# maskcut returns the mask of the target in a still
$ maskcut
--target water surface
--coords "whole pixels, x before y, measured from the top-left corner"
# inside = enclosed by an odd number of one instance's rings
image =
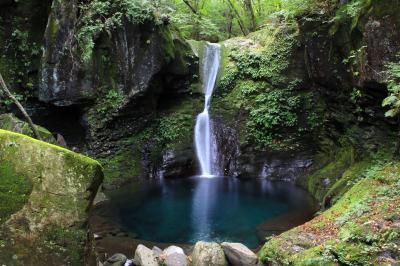
[[[185,179],[167,179],[155,181],[142,181],[131,185],[111,194],[111,206],[118,213],[120,222],[125,229],[138,235],[140,239],[156,242],[173,243],[187,243],[192,244],[200,240],[223,242],[221,241],[241,242],[252,248],[256,248],[261,242],[257,237],[256,230],[257,226],[277,217],[293,212],[302,212],[307,213],[313,205],[313,200],[304,190],[300,189],[289,183],[273,182],[263,179],[240,180],[235,178],[220,177],[212,178],[193,177]]]

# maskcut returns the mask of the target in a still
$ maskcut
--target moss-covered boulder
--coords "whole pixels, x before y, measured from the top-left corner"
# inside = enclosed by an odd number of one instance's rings
[[[99,163],[91,159],[68,150],[19,134],[0,129],[0,196],[2,204],[0,211],[0,261],[8,265],[43,265],[44,260],[49,265],[83,265],[85,258],[85,249],[87,245],[87,229],[86,224],[90,207],[99,186],[103,178],[102,168]]]
[[[1,114],[0,117],[0,129],[11,131],[22,134],[32,137],[34,137],[32,130],[29,125],[29,124],[19,119],[12,114]],[[43,141],[49,142],[50,143],[55,144],[57,143],[51,132],[46,129],[46,128],[39,126],[35,126]]]

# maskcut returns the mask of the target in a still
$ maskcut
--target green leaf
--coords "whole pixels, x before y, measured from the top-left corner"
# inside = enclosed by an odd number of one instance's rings
[[[393,109],[390,110],[385,113],[386,118],[387,117],[395,117],[397,115],[398,111]]]
[[[387,106],[392,105],[398,101],[398,99],[395,95],[391,95],[389,96],[383,100],[382,105],[383,106]]]

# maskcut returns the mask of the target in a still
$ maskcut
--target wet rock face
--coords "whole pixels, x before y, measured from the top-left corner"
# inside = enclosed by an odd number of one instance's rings
[[[314,82],[326,88],[330,88],[335,89],[350,86],[349,83],[350,76],[346,71],[346,67],[342,61],[340,48],[334,45],[334,41],[329,35],[330,25],[322,25],[318,22],[325,18],[314,18],[314,21],[304,21],[299,24],[301,41],[304,47],[304,59],[309,78]]]
[[[147,89],[154,75],[160,71],[165,64],[164,55],[162,45],[164,40],[160,33],[152,23],[150,23],[143,25],[136,25],[125,20],[122,26],[112,33],[112,43],[109,48],[111,51],[112,56],[116,57],[116,63],[119,75],[118,80],[119,85],[123,88],[124,93],[128,98],[133,97]]]
[[[161,168],[158,172],[158,177],[173,178],[186,177],[191,176],[195,174],[195,159],[194,152],[193,148],[189,146],[183,149],[175,150],[168,150],[163,156]]]
[[[312,163],[311,155],[298,153],[292,154],[285,152],[280,153],[266,152],[260,152],[255,150],[250,146],[240,144],[238,130],[238,125],[227,125],[229,121],[225,121],[221,118],[216,118],[213,123],[214,135],[218,152],[219,172],[221,175],[247,178],[253,177],[260,178],[267,178],[273,180],[279,180],[294,181],[308,170]]]
[[[305,51],[305,60],[309,76],[315,82],[326,88],[342,88],[363,87],[369,89],[381,89],[385,87],[381,85],[385,83],[386,76],[384,72],[386,63],[395,61],[400,47],[400,33],[399,29],[400,21],[398,17],[398,3],[391,0],[383,2],[376,2],[371,4],[370,11],[360,14],[360,18],[355,25],[351,26],[354,21],[348,20],[338,24],[320,23],[328,18],[315,17],[313,21],[303,21],[299,24],[301,33],[302,41]],[[335,28],[334,35],[332,33]]]
[[[149,83],[153,76],[161,70],[165,63],[163,51],[160,44],[163,44],[163,37],[151,23],[143,25],[136,25],[125,20],[122,26],[111,32],[111,36],[100,36],[95,49],[106,50],[111,60],[110,64],[119,69],[113,73],[110,67],[108,75],[117,75],[113,77],[102,77],[101,64],[101,53],[95,51],[93,57],[90,62],[82,63],[76,38],[79,30],[78,21],[78,8],[77,1],[62,1],[58,0],[53,2],[51,13],[49,17],[45,35],[45,49],[42,60],[41,82],[39,93],[39,99],[56,105],[67,106],[74,104],[81,104],[96,99],[94,94],[105,78],[115,79],[118,88],[129,98],[147,89]]]
[[[305,174],[312,164],[312,160],[310,155],[304,154],[275,153],[253,151],[248,149],[246,152],[242,151],[243,155],[239,159],[241,167],[240,177],[255,177],[266,178],[273,180],[296,181],[300,177]]]
[[[361,67],[361,75],[360,80],[362,84],[377,83],[384,83],[386,76],[383,72],[385,71],[385,64],[394,61],[398,52],[400,49],[400,21],[396,21],[396,18],[388,16],[380,17],[372,16],[365,21],[363,33],[363,43],[366,47],[365,54],[365,63]]]
[[[78,4],[76,0],[68,1],[55,0],[52,5],[46,29],[44,40],[44,52],[42,58],[42,65],[40,77],[39,96],[40,101],[50,102],[56,105],[65,106],[83,102],[91,92],[93,88],[91,82],[90,73],[85,72],[78,58],[76,58],[77,51],[75,35],[77,31],[76,25],[78,18]]]
[[[260,174],[260,177],[269,179],[273,180],[277,180],[294,181],[302,174],[307,171],[312,164],[312,159],[305,157],[300,156],[292,158],[284,158],[280,159],[277,155],[277,157],[273,156],[272,158],[266,158]]]
[[[219,166],[218,173],[225,176],[238,176],[239,174],[240,166],[238,160],[240,153],[239,138],[237,130],[233,126],[229,126],[221,117],[218,117],[213,120],[214,141],[216,142],[217,152],[217,156],[216,160],[219,162]]]

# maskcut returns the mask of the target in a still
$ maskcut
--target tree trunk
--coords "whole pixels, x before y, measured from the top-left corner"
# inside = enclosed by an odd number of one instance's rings
[[[251,31],[255,31],[257,27],[256,17],[255,16],[252,3],[252,0],[244,0],[245,8],[247,11],[250,17],[251,21]]]
[[[196,7],[195,9],[188,0],[183,0],[183,1],[189,8],[194,14],[198,14],[197,13]]]
[[[39,134],[34,125],[30,117],[25,110],[18,100],[14,97],[7,87],[5,82],[0,72],[0,84],[6,96],[7,97],[16,105],[23,115],[28,123],[32,131],[35,138],[41,140],[40,134]]]
[[[238,21],[239,26],[242,32],[245,36],[249,33],[248,32],[242,19],[243,18],[241,18],[239,13],[234,5],[231,0],[227,0],[227,1],[229,4],[231,9],[236,16],[236,17]]]
[[[233,15],[231,9],[228,9],[225,13],[225,15],[227,19],[227,27],[226,29],[228,33],[228,38],[231,38],[232,36],[233,20]]]

